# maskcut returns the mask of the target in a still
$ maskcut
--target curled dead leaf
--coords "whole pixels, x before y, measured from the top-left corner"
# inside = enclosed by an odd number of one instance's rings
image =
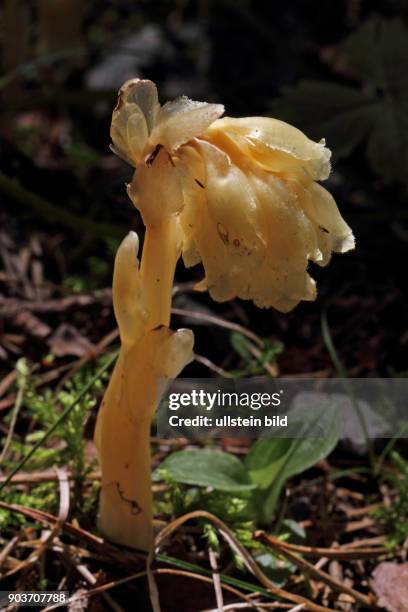
[[[383,562],[378,565],[373,573],[372,587],[378,598],[378,605],[384,608],[389,612],[406,612],[408,609],[408,563],[398,564],[394,562]]]
[[[81,357],[94,350],[95,346],[74,327],[68,324],[61,324],[48,340],[47,342],[53,355],[60,357],[71,355]]]

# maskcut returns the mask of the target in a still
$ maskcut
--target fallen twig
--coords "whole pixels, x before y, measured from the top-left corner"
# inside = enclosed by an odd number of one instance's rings
[[[213,584],[213,580],[209,577],[198,574],[184,570],[165,568],[160,568],[151,571],[156,574],[167,574],[180,575],[205,582],[209,584]],[[259,610],[251,599],[243,593],[238,590],[230,585],[224,583],[220,583],[220,587],[232,593],[245,601],[247,605],[251,605],[254,609]],[[217,611],[221,609],[218,607]]]
[[[63,468],[56,468],[56,473],[58,478],[60,494],[60,501],[59,506],[58,521],[61,526],[67,519],[69,513],[70,499],[70,492],[69,479],[66,470]]]
[[[217,559],[216,555],[214,551],[210,546],[208,550],[210,564],[212,571],[212,575],[214,588],[216,597],[217,607],[217,612],[223,612],[224,605],[221,587],[221,583],[219,573]]]
[[[240,324],[229,321],[211,314],[199,311],[195,311],[173,307],[171,311],[173,314],[199,320],[240,333],[253,341],[259,348],[263,348],[264,346],[262,339],[253,332]]]
[[[8,542],[0,553],[0,570],[8,557],[14,548],[17,544],[20,538],[20,535],[16,535]]]
[[[20,485],[34,485],[46,482],[55,482],[58,480],[58,476],[55,470],[43,470],[45,471],[26,472],[14,475],[9,481],[11,484]],[[91,481],[100,480],[101,476],[100,471],[90,472],[86,477],[86,480]],[[74,474],[68,471],[66,473],[66,478],[70,481],[74,479]],[[0,476],[0,484],[6,481],[7,476]]]
[[[374,596],[370,597],[363,594],[348,586],[344,583],[334,578],[325,572],[317,568],[307,561],[290,550],[278,539],[271,536],[263,537],[261,532],[257,532],[254,538],[262,541],[293,563],[302,570],[311,576],[313,576],[324,582],[332,588],[337,591],[346,593],[355,599],[355,601],[367,606],[374,606],[375,602]]]
[[[298,604],[304,604],[305,610],[309,610],[313,612],[333,612],[331,609],[314,603],[306,598],[289,592],[276,586],[262,571],[249,553],[236,538],[232,531],[216,516],[206,511],[195,511],[184,515],[176,519],[162,530],[156,538],[155,545],[158,550],[168,537],[184,523],[189,520],[199,518],[208,520],[215,524],[221,534],[234,551],[241,557],[249,571],[256,576],[263,586],[271,593],[277,597]]]
[[[105,541],[104,539],[93,534],[67,521],[61,525],[61,530],[70,535],[78,538],[79,540],[84,541],[93,548],[116,562],[130,566],[140,565],[140,562],[146,560],[146,553],[139,552],[135,550],[130,551],[119,549]],[[25,507],[17,504],[10,504],[0,500],[0,508],[21,514],[34,521],[53,526],[58,523],[58,517],[44,511]]]
[[[280,540],[261,531],[257,531],[254,535],[254,539],[258,540],[270,546],[279,546],[291,552],[302,554],[306,556],[317,557],[327,557],[328,559],[349,560],[375,557],[393,552],[392,549],[387,549],[383,547],[379,548],[353,548],[351,551],[348,547],[328,548],[305,546],[291,544]]]

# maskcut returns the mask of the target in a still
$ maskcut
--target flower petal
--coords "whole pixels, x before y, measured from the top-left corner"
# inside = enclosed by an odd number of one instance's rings
[[[144,115],[149,133],[153,130],[157,115],[160,109],[160,105],[158,99],[158,94],[156,86],[152,81],[141,79],[133,79],[126,82],[121,89],[121,92],[123,90],[124,101],[128,103],[133,103],[137,105]]]
[[[198,285],[198,289],[207,289],[216,301],[226,301],[236,297],[253,300],[258,306],[265,307],[273,306],[282,311],[290,310],[301,300],[313,300],[316,294],[315,285],[306,272],[309,256],[317,250],[317,244],[313,226],[291,192],[287,190],[283,181],[262,171],[245,173],[232,163],[227,155],[209,143],[197,141],[197,149],[202,152],[206,171],[205,190],[197,191],[190,197],[197,202],[195,221],[186,233],[189,243],[195,244],[204,265],[206,279]],[[184,215],[194,216],[188,210],[195,204],[186,197],[185,207],[181,215],[182,225],[186,227]]]
[[[149,134],[152,130],[160,107],[156,87],[153,82],[148,80],[134,79],[126,82],[119,91],[117,105],[112,114],[111,133],[111,138],[113,142],[113,151],[134,167],[141,161],[148,139]]]
[[[193,146],[185,145],[179,149],[178,154],[180,165],[184,170],[182,183],[184,206],[180,219],[183,235],[182,255],[185,266],[190,267],[195,265],[201,262],[201,258],[196,240],[196,235],[202,223],[202,215],[205,214],[206,206],[205,184],[206,180],[205,169],[202,156],[199,153]]]
[[[271,170],[274,170],[273,164],[283,163],[287,165],[291,158],[297,161],[299,166],[303,166],[313,180],[323,180],[327,178],[330,172],[330,163],[331,151],[325,147],[324,141],[317,143],[309,139],[298,129],[286,123],[273,118],[263,117],[233,118],[225,117],[214,122],[210,127],[206,135],[211,141],[219,132],[244,137],[253,148],[253,153],[258,155],[267,164],[268,156],[272,165]],[[276,153],[283,154],[280,158]]]
[[[304,190],[302,201],[304,209],[309,218],[314,222],[321,233],[325,234],[326,238],[330,245],[331,250],[335,252],[342,253],[352,250],[355,246],[355,240],[351,229],[341,216],[334,199],[330,193],[320,185],[316,183],[313,183]],[[325,265],[327,261],[326,262],[320,265]]]
[[[262,220],[261,225],[266,243],[265,256],[259,271],[254,277],[254,285],[253,289],[256,296],[254,300],[257,305],[263,307],[272,306],[283,312],[287,312],[297,305],[301,300],[314,300],[316,296],[316,288],[314,282],[307,273],[308,260],[317,252],[318,246],[313,225],[304,213],[298,202],[287,188],[286,184],[278,178],[265,173],[258,173],[252,176],[252,184],[259,203],[259,213]]]
[[[224,110],[223,106],[219,104],[211,104],[193,101],[183,96],[171,102],[166,103],[160,110],[157,116],[156,125],[150,137],[150,142],[153,147],[159,144],[163,145],[168,151],[175,151],[183,144],[195,137],[202,135],[210,124],[223,114]]]
[[[134,204],[140,211],[145,225],[159,225],[167,215],[178,212],[182,209],[184,201],[182,187],[182,173],[166,150],[162,147],[155,156],[153,162],[140,165],[136,171],[131,183],[128,187],[128,194]]]
[[[137,104],[125,104],[120,110],[113,113],[110,133],[113,144],[111,148],[117,155],[132,166],[136,166],[141,160],[143,151],[146,145],[148,137],[148,132],[145,117]]]

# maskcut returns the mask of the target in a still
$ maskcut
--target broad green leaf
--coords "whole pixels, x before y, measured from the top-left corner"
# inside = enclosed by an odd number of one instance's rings
[[[408,29],[400,19],[388,20],[375,18],[366,22],[351,35],[341,47],[349,64],[360,79],[360,85],[355,87],[316,81],[302,81],[296,86],[283,91],[283,96],[273,103],[271,111],[274,116],[290,122],[306,132],[309,137],[318,140],[323,137],[336,156],[348,156],[358,144],[365,141],[367,146],[367,157],[372,169],[386,179],[408,182],[408,82],[406,76],[408,72]]]
[[[246,471],[241,461],[231,454],[214,450],[205,449],[201,450],[188,450],[176,452],[170,455],[161,463],[160,468],[165,469],[176,482],[203,487],[211,487],[217,490],[229,492],[249,491],[256,488],[256,484],[250,482]]]
[[[389,20],[374,18],[367,21],[352,34],[348,37],[343,46],[345,52],[352,66],[358,71],[361,78],[372,82],[379,88],[392,89],[394,93],[398,94],[407,90],[408,86],[406,76],[408,56],[408,30],[404,23],[398,19]]]
[[[284,90],[282,97],[273,103],[271,109],[271,114],[300,128],[311,138],[318,141],[324,137],[329,147],[337,157],[347,156],[367,135],[375,120],[375,114],[378,101],[373,95],[367,95],[355,88],[337,84],[308,80],[302,80],[298,85]]]
[[[382,104],[377,114],[373,130],[370,135],[368,143],[367,153],[372,169],[385,178],[389,180],[404,180],[407,184],[408,156],[408,94],[404,100],[401,96],[399,101],[388,96]]]
[[[371,88],[377,91],[378,104],[373,125],[369,135],[367,155],[373,169],[387,179],[407,180],[408,156],[408,84],[406,76],[408,72],[408,30],[401,20],[383,20],[375,18],[367,22],[346,41],[344,48],[350,59],[351,64],[359,71],[362,79],[371,82]]]
[[[254,444],[246,458],[245,463],[251,481],[260,488],[256,493],[256,507],[261,521],[266,522],[270,521],[280,494],[287,480],[293,476],[306,470],[322,459],[329,455],[336,445],[340,436],[341,428],[341,422],[338,411],[334,405],[326,404],[317,409],[315,419],[308,426],[308,430],[303,429],[303,437],[295,438],[261,438]],[[302,409],[291,411],[291,419],[294,426],[298,421],[300,432],[302,425]],[[329,434],[319,436],[319,430]]]
[[[287,438],[259,438],[253,445],[244,462],[251,481],[257,484],[260,489],[266,489],[271,485],[284,462],[286,456],[293,444],[294,440]]]

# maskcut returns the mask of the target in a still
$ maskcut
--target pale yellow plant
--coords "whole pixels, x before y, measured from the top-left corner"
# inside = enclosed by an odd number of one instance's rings
[[[135,79],[123,84],[112,118],[112,150],[137,169],[127,191],[142,216],[146,230],[140,269],[137,260],[138,242],[135,234],[128,235],[120,247],[116,258],[113,288],[114,304],[122,341],[121,353],[99,414],[95,439],[101,461],[103,473],[99,524],[103,532],[113,540],[136,548],[149,549],[152,541],[152,525],[149,436],[151,417],[160,398],[160,381],[175,377],[192,357],[193,335],[187,330],[169,331],[171,297],[175,266],[181,254],[187,267],[202,263],[205,275],[196,289],[207,290],[216,301],[226,301],[236,297],[252,300],[260,307],[273,307],[283,312],[291,310],[302,300],[315,300],[317,287],[307,271],[309,260],[325,267],[333,252],[346,252],[354,247],[353,234],[341,216],[331,195],[317,182],[326,179],[330,172],[330,152],[323,141],[315,143],[294,127],[275,119],[263,117],[220,118],[224,111],[223,105],[195,102],[184,97],[160,106],[155,84],[150,81]]]
[[[99,526],[102,532],[113,541],[144,550],[149,550],[152,539],[152,498],[150,474],[150,431],[151,423],[165,380],[175,378],[184,367],[193,357],[193,333],[189,330],[171,331],[165,324],[149,324],[156,317],[154,301],[149,303],[148,296],[154,296],[154,287],[162,281],[163,277],[142,277],[139,268],[137,235],[132,231],[120,245],[115,260],[113,284],[113,303],[121,339],[121,351],[99,411],[94,439],[99,455],[102,472],[102,485],[100,501]]]

